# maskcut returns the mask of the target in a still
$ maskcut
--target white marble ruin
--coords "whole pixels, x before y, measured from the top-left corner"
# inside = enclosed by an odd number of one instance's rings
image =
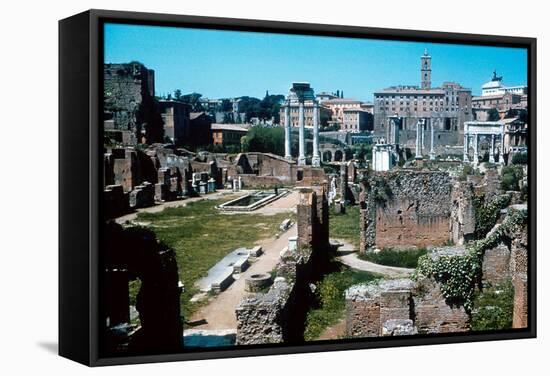
[[[319,167],[321,160],[319,150],[319,104],[315,97],[314,92],[308,83],[293,83],[284,105],[285,123],[284,121],[285,131],[285,158],[292,160],[291,149],[291,106],[298,104],[299,149],[298,165],[302,166],[306,165],[305,120],[304,107],[306,101],[311,102],[312,106],[313,136],[313,147],[312,166]]]
[[[391,169],[394,165],[393,150],[393,145],[385,142],[383,139],[373,145],[372,154],[372,167],[374,171],[387,171]]]
[[[495,156],[498,156],[498,163],[502,165],[503,161],[504,129],[504,125],[499,122],[490,122],[472,121],[464,123],[464,141],[463,162],[470,162],[469,152],[470,148],[473,148],[473,157],[472,164],[476,167],[479,163],[479,149],[480,141],[484,138],[489,140],[489,163],[495,163]]]

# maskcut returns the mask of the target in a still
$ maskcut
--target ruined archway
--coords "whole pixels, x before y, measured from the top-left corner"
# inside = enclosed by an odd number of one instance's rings
[[[340,150],[336,150],[334,154],[334,160],[335,162],[339,162],[343,160],[343,152]]]
[[[323,152],[323,161],[326,162],[331,162],[332,160],[332,152],[330,150],[326,150],[328,151]]]

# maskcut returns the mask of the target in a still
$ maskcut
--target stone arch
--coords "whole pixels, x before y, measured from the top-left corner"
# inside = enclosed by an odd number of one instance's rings
[[[342,150],[339,149],[334,152],[334,161],[339,162],[343,160],[344,158],[344,154]]]
[[[332,152],[329,150],[327,150],[323,152],[323,161],[326,162],[331,162],[332,160]]]

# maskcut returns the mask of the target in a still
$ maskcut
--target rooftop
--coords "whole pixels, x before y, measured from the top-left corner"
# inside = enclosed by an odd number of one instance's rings
[[[236,124],[226,124],[214,123],[210,126],[212,130],[228,130],[233,131],[248,132],[248,129],[240,125]]]

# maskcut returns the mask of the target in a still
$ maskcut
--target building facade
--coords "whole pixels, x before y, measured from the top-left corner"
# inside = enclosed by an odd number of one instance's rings
[[[435,143],[439,145],[461,145],[463,141],[463,130],[464,122],[472,120],[472,99],[471,90],[453,82],[445,82],[439,87],[432,88],[431,83],[431,57],[426,51],[421,57],[421,86],[412,86],[400,85],[387,88],[374,93],[374,132],[376,136],[384,138],[388,136],[391,117],[400,117],[400,142],[410,146],[415,144],[417,122],[425,118],[425,129],[431,129],[433,124],[435,134]]]
[[[203,146],[208,145],[212,143],[212,136],[211,129],[212,121],[210,117],[204,112],[190,112],[190,135],[189,142],[185,145],[192,147]]]
[[[369,112],[366,111],[361,108],[352,108],[343,110],[341,130],[347,132],[351,132],[356,133],[360,132],[373,131],[373,115]]]
[[[234,145],[240,145],[242,137],[246,135],[249,129],[233,124],[219,124],[215,123],[211,125],[212,135],[212,140],[214,145],[221,145],[225,146]]]
[[[164,132],[165,138],[168,137],[177,146],[183,146],[191,142],[190,138],[191,134],[190,129],[190,107],[188,104],[172,100],[161,100],[158,102],[164,124]]]

